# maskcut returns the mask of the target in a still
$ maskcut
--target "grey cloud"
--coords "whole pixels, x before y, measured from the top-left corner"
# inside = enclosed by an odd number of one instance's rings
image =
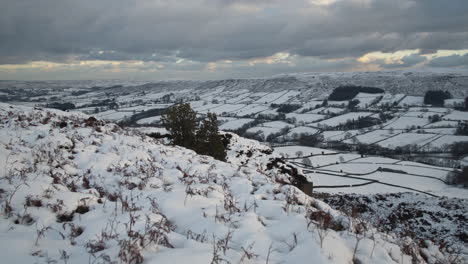
[[[441,1],[437,0],[373,0],[361,5],[358,1],[338,1],[328,6],[310,5],[307,0],[272,1],[262,0],[249,1],[245,0],[128,1],[124,0],[39,0],[33,1],[3,0],[0,16],[0,64],[19,63],[36,60],[65,61],[71,59],[132,60],[172,62],[180,58],[202,62],[251,59],[268,56],[278,52],[288,52],[299,55],[326,58],[356,57],[372,51],[391,52],[404,49],[415,49],[430,50],[467,48],[468,2],[464,0]],[[243,4],[248,10],[239,9],[235,4]],[[100,54],[95,51],[106,51]]]
[[[75,59],[84,60],[97,60],[120,61],[124,61],[131,60],[149,62],[153,61],[154,62],[170,62],[175,63],[178,59],[175,52],[167,51],[166,52],[162,51],[155,52],[151,53],[135,53],[137,52],[132,53],[119,51],[109,50],[93,50],[86,54],[81,55]]]
[[[463,67],[468,68],[468,54],[464,54],[466,55],[456,55],[441,57],[436,58],[432,59],[428,65],[432,67]]]
[[[413,66],[417,64],[422,63],[427,61],[427,58],[418,54],[412,54],[410,55],[404,56],[401,60],[402,63],[398,63],[388,64],[382,63],[381,66],[388,69],[397,68],[405,68]]]

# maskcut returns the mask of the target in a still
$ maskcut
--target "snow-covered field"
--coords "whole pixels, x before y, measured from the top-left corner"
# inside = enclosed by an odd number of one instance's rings
[[[357,141],[366,144],[373,144],[391,137],[393,137],[400,133],[402,133],[402,130],[393,130],[395,131],[389,130],[374,130],[367,133],[361,134],[354,137]],[[353,139],[349,139],[343,142],[349,143],[353,143]]]
[[[414,126],[415,127],[421,127],[428,124],[430,121],[426,118],[414,117],[402,116],[395,120],[392,120],[387,123],[384,127],[387,129],[393,128],[394,129],[407,129]]]
[[[377,144],[383,147],[393,149],[397,147],[402,147],[408,145],[415,144],[419,146],[423,146],[427,144],[432,143],[432,141],[440,137],[439,135],[433,134],[411,133],[401,133],[382,141],[378,142]]]
[[[424,105],[424,98],[421,96],[407,96],[403,98],[399,103],[400,106],[419,106]]]
[[[379,98],[383,98],[383,94],[375,94],[363,93],[359,93],[353,98],[360,101],[359,102],[358,107],[365,108],[369,107],[370,105],[375,104],[379,101]]]
[[[244,125],[249,123],[253,121],[255,119],[245,118],[241,118],[237,119],[227,120],[224,124],[223,122],[220,126],[221,131],[222,130],[233,130],[238,129]]]
[[[313,123],[314,125],[331,126],[335,126],[346,123],[348,121],[352,120],[356,120],[361,117],[365,117],[373,114],[369,112],[350,112],[352,113],[348,113],[334,117],[317,122]]]
[[[451,169],[427,165],[414,162],[405,162],[395,159],[380,157],[363,157],[357,154],[343,153],[333,152],[328,150],[309,147],[289,146],[291,147],[284,147],[276,148],[275,152],[285,157],[290,158],[299,157],[294,160],[302,164],[310,164],[304,167],[309,180],[314,182],[314,186],[319,187],[318,191],[333,193],[349,193],[372,194],[385,193],[410,192],[417,192],[421,191],[438,196],[444,196],[468,199],[468,190],[448,185],[444,182]],[[369,182],[369,180],[377,182],[367,185],[352,187],[348,185],[360,184]],[[322,188],[317,186],[344,186],[342,187]],[[391,184],[392,186],[381,184],[379,182]]]
[[[468,121],[468,114],[467,112],[455,111],[451,112],[453,113],[448,114],[443,117],[444,120],[461,121]]]
[[[289,113],[285,115],[288,118],[293,118],[297,121],[295,122],[298,123],[302,122],[307,124],[308,123],[316,122],[317,121],[325,118],[325,115],[317,114],[303,114]]]

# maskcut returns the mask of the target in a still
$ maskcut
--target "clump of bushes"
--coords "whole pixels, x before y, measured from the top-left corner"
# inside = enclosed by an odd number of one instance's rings
[[[442,121],[442,117],[440,115],[436,114],[433,115],[428,117],[428,119],[430,123],[434,123],[437,122]]]
[[[218,123],[216,114],[212,113],[208,113],[205,118],[199,119],[195,111],[191,109],[190,105],[187,103],[182,103],[168,108],[161,118],[162,123],[171,134],[174,144],[194,150],[199,154],[212,156],[216,159],[225,161],[226,155],[226,148],[223,143],[222,137],[219,133]]]

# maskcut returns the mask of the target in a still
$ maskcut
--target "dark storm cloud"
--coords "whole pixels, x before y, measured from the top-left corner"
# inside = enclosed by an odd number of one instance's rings
[[[0,12],[0,64],[19,63],[36,60],[63,61],[75,59],[128,60],[157,61],[174,61],[181,58],[202,62],[258,58],[281,52],[326,58],[356,57],[372,51],[392,52],[404,49],[436,50],[441,49],[466,49],[468,45],[467,29],[468,21],[468,0],[441,1],[437,0],[368,0],[340,0],[330,5],[315,5],[305,0],[273,1],[263,0],[191,0],[181,1],[73,0],[2,0]]]

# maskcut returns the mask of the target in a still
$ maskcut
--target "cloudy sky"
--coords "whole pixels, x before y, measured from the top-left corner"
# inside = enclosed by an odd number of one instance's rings
[[[0,0],[0,79],[198,79],[242,78],[270,76],[282,73],[299,72],[361,71],[438,68],[462,70],[468,70],[468,0],[180,0]]]

